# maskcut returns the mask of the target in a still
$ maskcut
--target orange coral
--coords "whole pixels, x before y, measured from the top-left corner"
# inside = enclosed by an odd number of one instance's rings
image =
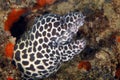
[[[46,0],[36,0],[38,5],[41,7],[45,6],[46,4]]]
[[[4,27],[5,31],[9,31],[13,23],[17,21],[20,17],[20,16],[28,10],[24,9],[12,9],[12,11],[8,14],[7,19],[4,24]]]
[[[90,62],[86,61],[81,61],[78,66],[78,69],[86,69],[84,70],[89,71],[91,69],[91,65]]]
[[[6,45],[5,50],[5,56],[8,58],[12,59],[13,55],[14,48],[14,44],[10,42]]]
[[[120,79],[120,67],[116,69],[115,76]]]
[[[120,42],[120,36],[116,36],[116,41],[119,42]]]
[[[14,80],[12,77],[8,76],[6,80]]]
[[[7,19],[4,24],[4,27],[5,31],[10,31],[10,29],[13,23],[17,21],[20,17],[21,15],[28,11],[29,8],[23,9],[25,8],[20,8],[22,9],[12,9],[10,13],[8,14]],[[33,11],[34,9],[38,9],[39,7],[43,7],[48,4],[52,4],[56,1],[54,0],[36,0],[38,5],[35,7],[33,7]]]
[[[41,7],[43,7],[48,4],[52,4],[56,1],[54,0],[36,0],[38,5]]]

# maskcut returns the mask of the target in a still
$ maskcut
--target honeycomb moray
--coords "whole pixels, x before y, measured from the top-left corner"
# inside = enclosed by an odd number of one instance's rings
[[[84,38],[78,39],[73,39],[73,38],[77,33],[79,28],[84,24],[84,20],[85,16],[80,12],[70,12],[62,16],[61,15],[53,14],[46,14],[35,19],[35,21],[31,29],[24,33],[15,45],[14,50],[13,62],[17,67],[24,75],[23,79],[27,80],[36,79],[41,79],[49,77],[49,76],[57,71],[59,71],[58,70],[63,62],[70,60],[76,55],[80,53],[85,47],[86,43],[86,41]]]

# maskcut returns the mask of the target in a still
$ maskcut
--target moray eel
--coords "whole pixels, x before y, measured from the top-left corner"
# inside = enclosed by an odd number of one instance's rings
[[[35,19],[35,21],[31,29],[25,32],[21,37],[16,43],[14,49],[13,63],[17,66],[17,67],[24,75],[24,79],[41,79],[49,77],[49,76],[57,71],[59,71],[58,70],[63,62],[70,60],[76,55],[80,53],[85,47],[86,43],[86,41],[84,38],[76,40],[73,39],[73,38],[77,33],[78,29],[84,24],[84,20],[85,16],[80,12],[70,12],[62,16],[61,15],[53,14],[46,14]]]

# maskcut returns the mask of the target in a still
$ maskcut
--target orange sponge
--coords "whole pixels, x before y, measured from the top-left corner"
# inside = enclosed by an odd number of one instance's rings
[[[6,80],[14,80],[12,77],[8,76]]]
[[[119,79],[120,79],[120,67],[116,69],[115,76]]]
[[[54,0],[36,0],[38,5],[41,7],[43,7],[47,5],[48,4],[52,4],[56,1]]]
[[[5,56],[8,58],[12,59],[13,55],[14,48],[14,44],[10,42],[6,45],[5,50]]]
[[[116,36],[116,41],[120,43],[120,36]]]
[[[78,66],[78,69],[83,69],[87,71],[89,71],[91,69],[91,65],[90,62],[86,61],[81,61]]]
[[[7,19],[4,24],[4,30],[6,31],[10,31],[10,29],[13,23],[17,21],[24,12],[25,14],[26,10],[24,9],[12,9],[12,11],[8,14]]]

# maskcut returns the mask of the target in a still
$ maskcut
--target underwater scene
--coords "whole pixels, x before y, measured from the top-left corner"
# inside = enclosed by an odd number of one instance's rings
[[[120,0],[0,0],[0,80],[120,80]]]

